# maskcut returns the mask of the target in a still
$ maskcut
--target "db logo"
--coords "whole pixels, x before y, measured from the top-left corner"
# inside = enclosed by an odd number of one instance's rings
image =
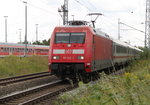
[[[68,54],[72,54],[72,50],[70,49],[68,49],[64,51],[66,52],[64,53]]]

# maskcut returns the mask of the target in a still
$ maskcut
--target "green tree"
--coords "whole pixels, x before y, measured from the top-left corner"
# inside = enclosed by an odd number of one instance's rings
[[[37,45],[41,45],[43,44],[39,41],[36,41],[31,44]]]
[[[150,49],[141,47],[139,48],[144,51],[141,53],[141,58],[145,59],[149,59],[150,57]]]
[[[41,41],[43,42],[37,41],[36,41],[31,44],[38,45],[50,45],[50,39],[46,40],[45,38],[44,40]]]
[[[44,45],[49,45],[50,43],[50,39],[48,40],[43,40],[42,43]]]

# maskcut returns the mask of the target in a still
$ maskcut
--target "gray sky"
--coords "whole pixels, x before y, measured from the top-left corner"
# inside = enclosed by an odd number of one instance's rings
[[[71,15],[75,15],[75,19],[80,20],[89,20],[91,19],[86,16],[88,13],[95,12],[99,12],[105,15],[101,16],[97,21],[96,26],[114,38],[117,38],[118,32],[118,18],[120,18],[122,22],[139,29],[144,31],[144,24],[141,24],[141,22],[145,22],[145,1],[147,0],[69,0],[69,18],[71,21],[72,17]],[[62,25],[62,20],[58,12],[57,11],[59,7],[63,4],[63,0],[26,0],[28,3],[28,41],[32,41],[31,42],[36,40],[35,36],[35,24],[39,24],[39,38],[37,39],[41,40],[50,38],[52,32],[55,26]],[[8,16],[8,42],[12,42],[14,43],[19,42],[19,30],[21,27],[22,31],[22,42],[24,39],[24,22],[25,6],[23,2],[23,0],[1,0],[0,3],[0,42],[4,42],[5,40],[5,30],[4,26],[5,26],[4,16]],[[121,30],[121,40],[130,42],[132,45],[143,46],[144,44],[144,34],[134,30]],[[123,25],[121,25],[121,29],[129,29],[129,28]]]

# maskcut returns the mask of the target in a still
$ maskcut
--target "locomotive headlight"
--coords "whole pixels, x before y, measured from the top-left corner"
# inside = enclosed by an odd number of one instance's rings
[[[83,55],[82,57],[81,55],[81,59],[84,59]]]
[[[85,56],[78,56],[78,59],[82,59],[83,61],[84,57]]]
[[[56,59],[56,56],[53,56],[53,59]]]
[[[57,60],[58,59],[61,57],[57,56],[53,56],[53,59]]]

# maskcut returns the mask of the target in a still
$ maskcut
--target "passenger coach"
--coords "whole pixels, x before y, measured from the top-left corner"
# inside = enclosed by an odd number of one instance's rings
[[[0,43],[0,57],[6,57],[4,56],[14,55],[22,57],[24,56],[25,48],[25,44],[21,44],[7,43]],[[26,55],[28,56],[37,55],[44,56],[48,56],[49,48],[49,46],[37,45],[29,45],[28,43],[27,47],[27,51]]]

